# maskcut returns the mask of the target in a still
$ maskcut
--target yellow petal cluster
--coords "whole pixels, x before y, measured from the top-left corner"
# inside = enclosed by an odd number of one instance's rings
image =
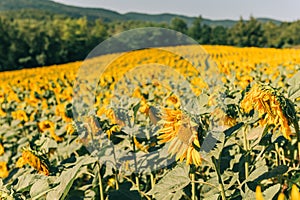
[[[44,120],[46,121],[39,122],[38,125],[39,129],[41,132],[45,132],[49,131],[51,136],[54,140],[59,142],[63,140],[64,139],[60,137],[55,134],[55,124],[52,122],[48,120]]]
[[[6,178],[9,174],[8,168],[7,167],[7,163],[2,161],[0,163],[0,178]]]
[[[18,160],[16,164],[16,167],[20,168],[24,166],[25,164],[29,164],[31,167],[35,168],[38,172],[43,174],[45,175],[49,175],[49,170],[47,166],[43,163],[39,157],[30,151],[28,150],[24,150],[22,153],[22,155]]]
[[[162,120],[159,122],[162,124],[162,128],[158,131],[159,135],[158,138],[160,144],[167,143],[169,144],[168,151],[172,156],[176,155],[176,160],[180,160],[181,163],[186,158],[186,164],[194,164],[197,166],[201,165],[202,160],[199,151],[194,147],[200,148],[199,140],[198,139],[195,125],[193,123],[189,117],[182,113],[182,111],[165,108],[162,116]]]
[[[275,130],[279,128],[285,138],[291,140],[291,129],[289,125],[288,120],[284,114],[279,101],[277,99],[276,95],[273,93],[271,88],[268,88],[259,84],[255,84],[246,95],[242,101],[241,102],[241,108],[243,108],[245,112],[249,112],[253,109],[257,110],[262,118],[260,121],[261,125],[265,125],[266,124],[271,125],[275,125]]]

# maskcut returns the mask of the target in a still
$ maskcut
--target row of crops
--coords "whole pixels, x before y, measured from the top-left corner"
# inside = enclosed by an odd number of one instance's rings
[[[70,63],[62,65],[0,73],[0,199],[7,199],[186,199],[281,199],[300,200],[300,133],[299,128],[300,106],[300,49],[244,48],[225,46],[184,46],[137,50],[121,54],[106,55],[81,62]],[[97,68],[105,64],[106,68]]]

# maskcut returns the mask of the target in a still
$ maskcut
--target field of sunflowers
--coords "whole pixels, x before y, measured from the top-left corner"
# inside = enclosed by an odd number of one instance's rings
[[[204,59],[200,59],[196,46],[192,46],[142,49],[121,54],[105,55],[82,62],[77,62],[60,65],[0,73],[0,199],[113,199],[153,199],[220,200],[230,199],[300,200],[300,131],[299,127],[300,109],[300,49],[244,48],[225,46],[201,46],[208,56]],[[96,84],[78,83],[78,72],[85,63],[96,64],[105,62],[110,64],[100,75],[91,70],[87,70],[81,73],[86,80],[96,80]],[[180,56],[169,52],[178,51],[182,52]]]

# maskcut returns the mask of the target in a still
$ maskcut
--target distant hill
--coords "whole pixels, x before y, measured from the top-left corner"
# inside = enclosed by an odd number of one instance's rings
[[[30,9],[35,9],[50,12],[56,14],[61,14],[76,18],[85,16],[89,19],[95,19],[100,18],[104,21],[107,22],[117,20],[124,20],[124,16],[116,12],[109,10],[99,8],[93,9],[95,8],[84,8],[66,5],[47,0],[0,0],[0,11],[12,11]]]
[[[48,13],[59,14],[76,18],[82,17],[86,17],[89,19],[96,19],[100,18],[105,22],[117,21],[115,20],[122,21],[133,20],[154,22],[161,23],[170,23],[174,17],[178,17],[186,21],[188,25],[191,25],[195,17],[190,17],[181,15],[171,14],[147,14],[132,12],[124,14],[109,10],[100,8],[85,8],[66,5],[48,0],[0,0],[0,12],[15,11],[20,11],[25,12],[32,9],[37,10]],[[237,22],[234,20],[217,20],[203,19],[203,23],[212,26],[216,26],[220,25],[225,27],[229,27],[233,26]],[[258,18],[258,20],[263,22],[270,21],[276,24],[282,23],[280,21],[266,18]]]

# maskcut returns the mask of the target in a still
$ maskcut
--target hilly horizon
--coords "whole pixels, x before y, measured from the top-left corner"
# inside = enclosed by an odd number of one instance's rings
[[[127,21],[131,20],[136,21],[140,21],[170,24],[171,20],[176,17],[180,18],[186,21],[187,25],[191,25],[197,16],[193,17],[186,16],[177,14],[166,13],[158,14],[150,14],[135,12],[130,12],[123,14],[111,10],[100,8],[88,8],[72,6],[59,3],[48,0],[0,0],[0,12],[21,11],[28,11],[32,9],[54,14],[58,14],[67,16],[75,18],[86,17],[90,20],[101,19],[105,22],[120,21]],[[228,19],[220,20],[214,20],[203,18],[203,23],[212,26],[219,26],[230,27],[234,25],[238,20],[232,20]],[[274,19],[266,18],[257,18],[257,20],[261,22],[265,22],[270,21],[276,24],[280,24],[282,22]],[[201,13],[198,14],[201,15]]]

